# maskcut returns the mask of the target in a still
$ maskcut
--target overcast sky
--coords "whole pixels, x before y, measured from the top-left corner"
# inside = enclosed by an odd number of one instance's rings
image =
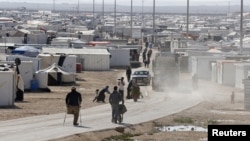
[[[189,0],[190,4],[190,6],[195,5],[210,5],[214,6],[219,5],[237,5],[241,4],[241,0]],[[173,6],[171,5],[181,6],[186,5],[187,1],[188,0],[155,0],[156,2],[156,6]],[[137,6],[141,6],[142,5],[142,1],[144,1],[144,6],[148,6],[153,5],[153,0],[133,0],[133,5]],[[11,0],[13,2],[24,2],[41,3],[53,3],[53,0]],[[130,5],[131,1],[132,0],[116,0],[118,6],[119,5]],[[56,3],[78,3],[78,0],[55,0]],[[79,0],[80,4],[88,3],[91,4],[93,3],[93,0]],[[106,4],[113,4],[115,0],[104,0],[105,3]],[[244,5],[250,5],[250,0],[244,0]],[[98,4],[102,4],[102,2],[103,0],[95,0],[95,3]],[[8,0],[0,0],[0,2],[6,1]],[[10,1],[10,0],[8,1],[9,3]]]

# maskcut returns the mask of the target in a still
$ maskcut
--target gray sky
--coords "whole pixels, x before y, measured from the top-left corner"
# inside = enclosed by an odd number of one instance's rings
[[[195,5],[210,5],[214,6],[219,5],[239,5],[241,2],[241,0],[189,0],[190,4],[190,6]],[[187,1],[188,0],[155,0],[156,2],[156,6],[173,6],[171,5],[181,6],[186,5]],[[144,1],[144,6],[148,6],[153,5],[153,0],[133,0],[133,5],[137,6],[141,6],[142,5],[142,1]],[[41,3],[53,3],[53,0],[10,0],[13,2],[24,2]],[[131,1],[129,0],[116,0],[118,6],[119,5],[130,5]],[[78,3],[78,0],[55,0],[56,3]],[[92,4],[93,2],[93,0],[79,0],[80,4],[87,3]],[[114,0],[104,0],[105,2],[105,4],[113,4],[114,2]],[[250,5],[250,0],[244,0],[244,4],[246,5]],[[103,0],[95,0],[96,5],[97,4],[101,4]],[[4,1],[8,1],[6,0],[0,0],[0,2]]]

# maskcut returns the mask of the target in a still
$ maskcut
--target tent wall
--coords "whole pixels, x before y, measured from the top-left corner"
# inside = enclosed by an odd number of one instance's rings
[[[16,82],[15,73],[10,71],[6,72],[0,72],[0,79],[1,77],[0,82],[0,106],[13,106],[14,104],[15,97],[16,93]]]
[[[109,51],[111,55],[110,62],[110,66],[113,67],[118,67],[129,66],[130,64],[130,59],[129,61],[130,54],[130,50],[128,49],[110,49]]]
[[[44,54],[40,54],[36,57],[41,59],[41,69],[43,69],[47,68],[53,64],[55,63],[59,65],[60,64],[62,63],[62,66],[61,66],[65,71],[70,72],[76,73],[76,66],[77,56],[75,55],[66,55],[64,59],[61,57],[64,57],[60,55]],[[63,62],[60,61],[63,60]]]

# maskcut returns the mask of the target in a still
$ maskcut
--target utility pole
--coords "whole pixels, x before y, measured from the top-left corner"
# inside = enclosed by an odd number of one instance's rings
[[[53,12],[55,12],[55,0],[53,0]]]
[[[142,0],[142,27],[144,27],[144,0]]]
[[[94,24],[95,16],[95,0],[93,0],[93,11],[92,24],[93,28],[94,28]]]
[[[79,0],[78,0],[77,11],[78,15],[79,13]]]
[[[104,0],[102,2],[102,8],[103,20],[104,22],[104,15],[105,17],[104,10]]]
[[[241,13],[240,26],[240,54],[242,55],[243,41],[243,7],[244,3],[243,5],[243,0],[241,0]]]
[[[152,43],[155,43],[155,0],[153,0],[153,39]]]
[[[130,22],[131,26],[131,39],[133,34],[132,28],[133,30],[133,0],[131,0],[131,18]]]
[[[116,33],[116,0],[114,0],[114,36]]]
[[[186,35],[188,38],[189,28],[189,0],[187,0],[187,17],[186,18],[187,20],[186,23],[187,21],[186,26]]]

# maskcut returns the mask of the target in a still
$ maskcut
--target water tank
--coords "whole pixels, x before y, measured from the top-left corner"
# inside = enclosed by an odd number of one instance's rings
[[[33,79],[30,81],[31,85],[30,83],[31,87],[30,89],[32,90],[30,91],[34,91],[38,90],[39,86],[38,80],[34,79]]]

